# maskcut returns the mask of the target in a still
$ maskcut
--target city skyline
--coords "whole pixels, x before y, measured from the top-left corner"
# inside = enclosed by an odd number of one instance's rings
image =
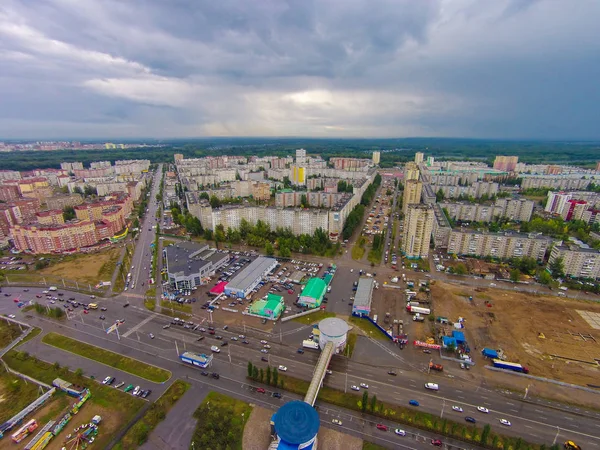
[[[599,139],[600,99],[593,74],[600,68],[596,57],[599,46],[594,31],[600,5],[589,0],[573,5],[558,1],[504,1],[483,3],[472,0],[405,1],[383,2],[375,8],[367,1],[246,4],[234,1],[223,4],[181,1],[175,7],[157,1],[120,3],[53,0],[28,5],[15,0],[6,0],[0,8],[0,60],[3,66],[0,136],[4,139],[106,138],[184,138],[224,136],[353,138],[358,137],[460,137],[490,139]]]

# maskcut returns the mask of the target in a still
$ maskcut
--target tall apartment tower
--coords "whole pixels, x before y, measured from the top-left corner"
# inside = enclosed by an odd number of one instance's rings
[[[417,164],[421,164],[424,160],[424,153],[422,152],[416,152],[415,154],[415,158],[414,162]]]
[[[372,160],[375,165],[378,165],[380,162],[380,152],[378,151],[374,151],[372,155]]]
[[[435,216],[433,205],[417,204],[411,204],[408,208],[404,221],[404,225],[402,245],[402,252],[408,258],[426,258],[429,254],[430,241],[432,233]]]
[[[174,159],[175,163],[176,163],[184,159],[184,155],[182,154],[174,154]]]
[[[406,216],[409,205],[413,204],[417,204],[421,203],[422,188],[423,186],[421,182],[416,180],[409,180],[404,184],[403,205],[403,212],[405,216]]]
[[[296,152],[296,165],[300,165],[301,166],[306,164],[306,150],[304,149],[297,149]]]
[[[418,180],[419,178],[420,172],[418,167],[416,163],[412,162],[409,162],[405,165],[404,170],[404,178],[405,182],[411,180]]]

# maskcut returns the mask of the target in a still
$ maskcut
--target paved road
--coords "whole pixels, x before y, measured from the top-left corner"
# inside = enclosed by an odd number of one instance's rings
[[[161,178],[163,177],[162,166],[160,163],[153,177],[152,189],[148,197],[148,209],[140,223],[140,227],[139,236],[136,241],[135,251],[132,260],[132,267],[130,270],[132,274],[132,278],[135,283],[135,288],[128,291],[129,296],[136,295],[141,299],[140,302],[143,303],[143,298],[148,287],[149,280],[152,261],[152,252],[150,246],[155,240],[156,229],[151,228],[157,224],[156,213],[158,206],[156,199],[156,195],[159,191]]]
[[[412,399],[419,400],[422,410],[462,421],[467,414],[476,417],[480,423],[490,423],[492,428],[508,434],[520,435],[528,439],[552,444],[558,430],[560,439],[572,438],[584,446],[594,447],[600,445],[600,414],[581,409],[571,412],[553,409],[541,404],[529,404],[513,397],[509,398],[485,387],[469,385],[465,380],[424,373],[425,359],[421,364],[392,353],[392,348],[381,342],[377,351],[388,351],[398,376],[387,375],[388,368],[351,361],[335,356],[330,367],[334,373],[326,378],[326,385],[343,390],[363,382],[369,383],[369,394],[376,394],[378,398],[405,405]],[[107,322],[111,323],[117,318],[126,318],[121,330],[121,342],[116,341],[116,335],[107,336],[103,330],[103,322],[98,319],[99,311],[88,315],[79,314],[78,319],[59,326],[53,322],[32,317],[31,322],[41,323],[44,329],[57,331],[172,370],[175,376],[185,376],[191,369],[178,365],[176,348],[208,353],[210,346],[222,343],[205,333],[172,325],[164,330],[170,319],[132,306],[124,308],[111,299],[103,299],[98,303],[108,305]],[[216,331],[229,343],[215,359],[215,370],[240,383],[239,388],[243,390],[247,361],[252,360],[255,364],[266,366],[262,360],[260,338],[266,337],[253,330],[248,330],[247,335],[250,344],[244,345],[229,339],[242,330],[220,330]],[[308,351],[303,355],[295,354],[298,338],[310,332],[310,327],[293,324],[286,330],[281,332],[280,343],[277,334],[267,338],[271,346],[268,356],[271,366],[285,365],[293,376],[309,380],[319,354]],[[440,384],[440,392],[427,391],[423,387],[425,380]],[[500,417],[513,421],[513,426],[507,429],[499,424]],[[490,410],[489,415],[476,412],[476,406],[484,406]],[[451,406],[461,406],[465,413],[451,411]],[[84,371],[99,371],[83,365]],[[148,337],[150,331],[156,335],[155,340]],[[12,301],[8,297],[4,304],[12,305]],[[201,336],[205,336],[201,342],[196,341]],[[339,408],[327,407],[334,411]],[[155,390],[160,393],[160,385]],[[73,362],[67,362],[72,368]]]

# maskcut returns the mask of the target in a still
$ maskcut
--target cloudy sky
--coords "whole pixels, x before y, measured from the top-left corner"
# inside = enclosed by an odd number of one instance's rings
[[[600,139],[600,1],[594,0],[120,0],[0,0],[0,138],[267,136],[359,137],[434,136],[500,138]]]

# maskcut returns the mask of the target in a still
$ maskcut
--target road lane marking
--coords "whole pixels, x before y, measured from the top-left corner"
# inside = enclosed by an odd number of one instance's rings
[[[512,403],[508,402],[505,404],[512,406],[516,406]]]
[[[151,321],[158,316],[155,314],[144,319],[139,323],[121,335],[121,337],[125,337],[125,338],[129,336],[133,333],[137,331],[143,326]]]

